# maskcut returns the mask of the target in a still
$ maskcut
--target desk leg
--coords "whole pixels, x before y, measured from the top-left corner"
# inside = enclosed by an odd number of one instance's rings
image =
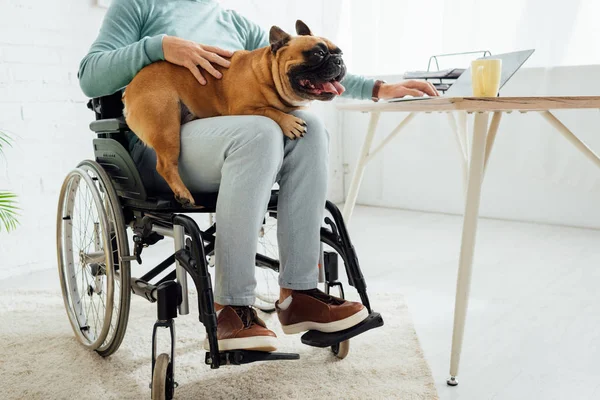
[[[583,142],[573,133],[553,114],[549,111],[545,111],[540,114],[570,142],[583,154],[591,161],[599,167],[600,167],[600,157],[596,154]]]
[[[363,176],[369,154],[380,116],[380,112],[373,112],[371,115],[367,134],[364,140],[350,186],[349,192],[344,205],[343,212],[343,217],[346,223],[348,223],[351,217],[356,201],[359,189]]]
[[[487,166],[493,145],[495,141],[496,136],[502,116],[502,112],[494,112],[490,125],[487,137],[486,144],[485,156],[484,165],[484,173]]]
[[[448,385],[454,386],[458,385],[457,377],[462,346],[472,271],[472,267],[479,209],[481,190],[484,172],[488,118],[488,113],[475,113],[474,130],[470,156],[471,156],[469,171],[463,227],[461,249],[460,254],[455,305],[450,372],[450,377],[447,381]]]
[[[457,117],[457,123],[459,132],[463,137],[465,149],[465,153],[468,159],[470,159],[470,138],[468,133],[467,112],[465,111],[459,111],[456,113]]]
[[[458,147],[458,150],[460,154],[462,171],[463,183],[463,194],[466,190],[468,178],[468,153],[466,141],[466,135],[463,135],[458,126],[457,121],[452,111],[447,114],[449,124],[455,135],[456,142]]]

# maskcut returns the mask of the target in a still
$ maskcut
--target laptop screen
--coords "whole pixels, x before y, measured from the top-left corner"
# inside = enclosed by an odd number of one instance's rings
[[[500,85],[501,89],[514,74],[525,62],[533,53],[536,50],[530,49],[532,50],[527,50],[502,54],[494,55],[482,58],[498,59],[502,59],[502,73]],[[471,68],[469,67],[454,83],[445,94],[444,97],[467,97],[472,96],[472,83]]]

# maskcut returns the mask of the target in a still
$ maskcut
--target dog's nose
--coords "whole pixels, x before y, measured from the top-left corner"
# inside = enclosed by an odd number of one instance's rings
[[[340,58],[336,58],[333,60],[334,64],[335,64],[339,66],[342,64],[342,59]]]

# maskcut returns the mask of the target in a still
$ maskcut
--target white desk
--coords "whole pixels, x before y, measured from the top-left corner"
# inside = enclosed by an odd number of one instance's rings
[[[465,190],[465,206],[456,293],[450,367],[450,377],[447,382],[451,387],[459,384],[457,380],[468,304],[481,191],[485,170],[503,114],[509,114],[514,111],[525,112],[535,112],[545,119],[586,157],[600,168],[600,158],[559,120],[551,111],[558,109],[600,109],[600,96],[583,96],[579,97],[548,97],[444,98],[391,103],[386,102],[359,104],[343,104],[338,106],[339,110],[370,113],[370,122],[359,156],[343,212],[346,223],[351,218],[366,165],[396,136],[403,130],[418,113],[442,112],[447,114],[450,126],[455,136],[458,150],[462,156],[463,181]],[[382,112],[403,112],[408,114],[398,125],[377,147],[372,148],[373,140]],[[468,114],[474,114],[472,144],[467,131],[467,122]],[[492,115],[491,121],[488,125],[490,112]]]

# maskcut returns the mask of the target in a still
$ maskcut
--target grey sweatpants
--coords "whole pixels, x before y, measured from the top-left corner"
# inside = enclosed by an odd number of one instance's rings
[[[296,140],[286,138],[277,124],[269,118],[257,116],[234,116],[210,118],[192,121],[182,125],[179,170],[183,181],[192,193],[219,191],[216,212],[218,227],[215,249],[215,302],[224,305],[250,305],[254,303],[255,277],[255,258],[259,232],[274,183],[279,182],[278,221],[278,238],[281,267],[279,281],[281,287],[300,290],[317,287],[320,232],[326,198],[328,174],[329,136],[322,122],[314,115],[305,111],[298,111],[293,114],[307,122],[307,134]],[[156,172],[156,154],[139,142],[130,150],[146,187],[170,193],[169,189],[162,177]]]

